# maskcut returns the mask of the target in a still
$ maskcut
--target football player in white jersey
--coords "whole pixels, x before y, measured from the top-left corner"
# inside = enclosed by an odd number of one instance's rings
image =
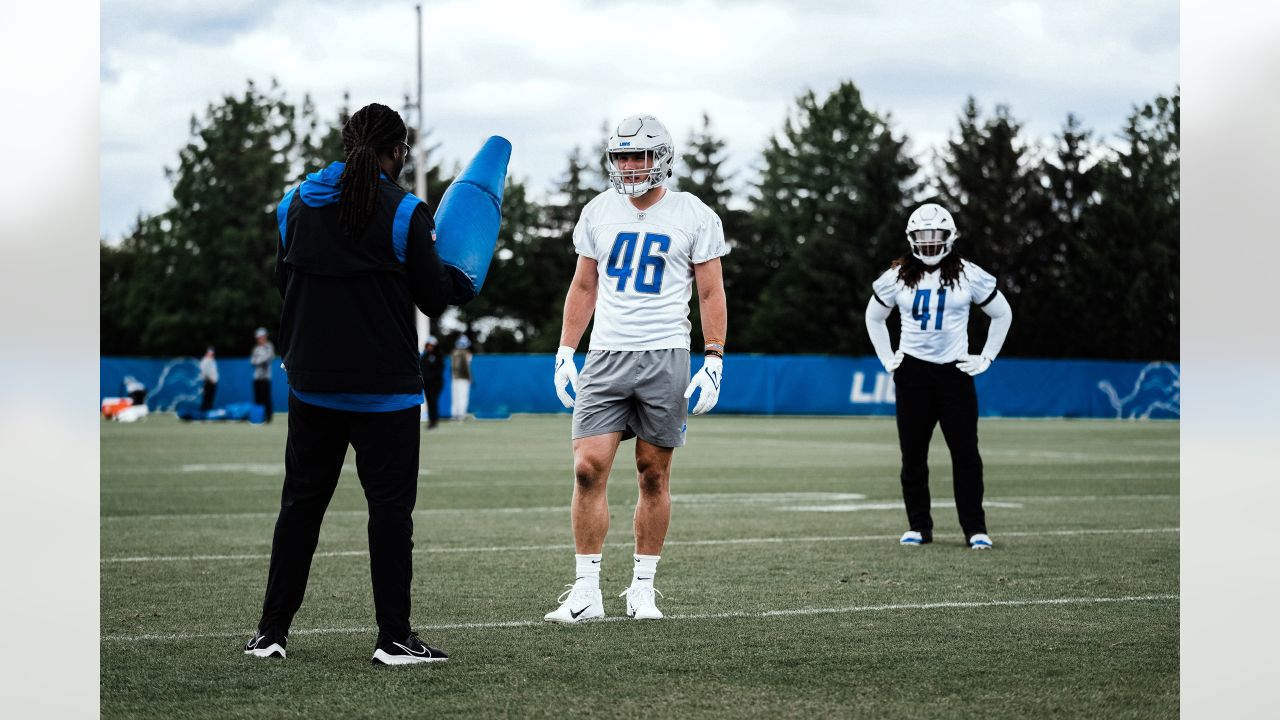
[[[549,622],[572,623],[605,617],[599,584],[602,550],[609,523],[605,486],[620,442],[634,437],[639,494],[634,517],[635,547],[632,583],[623,594],[628,617],[659,620],[653,580],[670,520],[669,478],[674,448],[684,444],[688,398],[701,391],[692,413],[701,414],[714,408],[720,391],[727,313],[720,257],[728,253],[720,218],[695,196],[663,187],[671,175],[676,148],[666,128],[651,114],[624,118],[608,141],[607,158],[611,187],[586,204],[572,237],[579,258],[565,302],[561,337],[554,373],[555,390],[566,407],[573,408],[572,441],[575,479],[571,515],[576,552],[576,580],[560,598],[560,607],[544,616]],[[702,368],[690,381],[690,341],[689,300],[696,280],[705,343]],[[573,354],[594,312],[588,355],[579,376]]]
[[[977,438],[978,405],[973,377],[987,370],[998,355],[1011,324],[1012,310],[990,274],[952,250],[959,233],[947,209],[929,202],[911,213],[906,230],[910,253],[897,260],[873,284],[873,293],[866,310],[865,322],[878,358],[893,378],[896,389],[896,417],[902,458],[901,483],[910,529],[900,538],[900,544],[918,546],[932,541],[927,455],[934,427],[940,424],[952,458],[955,503],[967,546],[973,549],[990,549],[993,543],[987,532],[983,507],[983,468]],[[979,306],[991,319],[986,341],[979,355],[970,355],[967,329],[970,304]],[[893,308],[898,308],[901,320],[900,344],[895,354],[886,322]]]

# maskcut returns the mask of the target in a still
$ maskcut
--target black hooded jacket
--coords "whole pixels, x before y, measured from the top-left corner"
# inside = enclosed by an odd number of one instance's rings
[[[274,279],[283,299],[279,344],[291,388],[303,392],[390,394],[422,392],[414,306],[432,318],[441,314],[452,291],[451,275],[442,265],[435,248],[434,223],[426,204],[383,175],[374,212],[362,237],[347,238],[337,219],[343,163],[336,161],[286,194],[277,208],[280,237]]]

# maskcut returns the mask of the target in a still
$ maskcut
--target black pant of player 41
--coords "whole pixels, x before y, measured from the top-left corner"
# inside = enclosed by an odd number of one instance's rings
[[[368,538],[374,602],[378,629],[393,639],[410,635],[413,528],[412,514],[416,501],[420,441],[419,406],[391,412],[353,412],[323,408],[300,401],[290,393],[285,478],[280,511],[274,533],[268,579],[259,631],[285,633],[302,603],[323,517],[337,485],[349,444],[354,448],[357,470],[369,507]]]
[[[954,496],[960,524],[966,538],[978,533],[987,533],[982,503],[984,490],[982,461],[978,449],[977,423],[978,407],[974,379],[953,364],[935,364],[906,355],[894,375],[897,423],[902,460],[901,483],[910,529],[931,534],[933,525],[930,509],[928,450],[935,426],[940,424],[952,459]]]

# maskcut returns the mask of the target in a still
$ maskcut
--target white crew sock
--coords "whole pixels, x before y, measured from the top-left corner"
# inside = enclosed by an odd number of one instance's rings
[[[602,554],[575,554],[576,562],[575,585],[581,585],[591,588],[598,589]]]
[[[634,563],[632,586],[642,586],[653,587],[653,580],[656,573],[656,567],[660,558],[658,555],[646,555],[634,554]]]

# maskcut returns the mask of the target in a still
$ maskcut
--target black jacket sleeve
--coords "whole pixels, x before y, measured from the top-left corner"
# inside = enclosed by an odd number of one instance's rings
[[[284,243],[280,241],[278,234],[273,234],[276,238],[277,255],[273,275],[273,281],[282,299],[285,297],[288,279],[289,270],[285,262],[285,250]]]
[[[425,202],[417,205],[411,218],[406,253],[406,260],[411,288],[415,305],[428,317],[437,317],[442,314],[452,293],[452,278],[441,262],[436,250],[433,232],[435,225]]]

